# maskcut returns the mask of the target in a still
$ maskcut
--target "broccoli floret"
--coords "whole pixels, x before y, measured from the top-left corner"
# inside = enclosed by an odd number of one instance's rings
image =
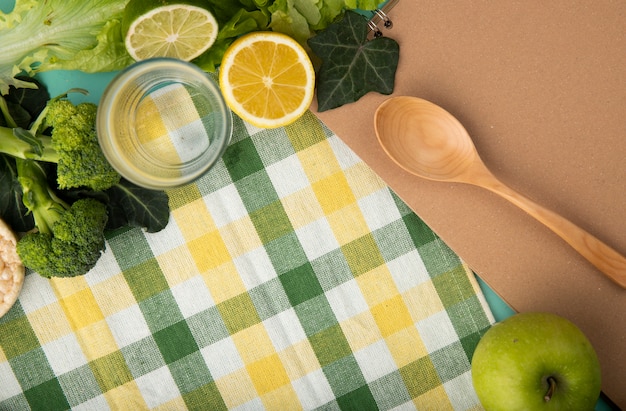
[[[56,196],[48,187],[46,174],[41,164],[36,161],[27,159],[16,159],[18,179],[22,187],[24,204],[33,214],[37,231],[28,233],[17,242],[17,251],[24,265],[34,270],[44,277],[71,277],[84,274],[94,267],[106,247],[104,232],[108,217],[106,206],[99,201],[91,198],[80,199],[69,205]]]
[[[82,103],[75,105],[68,100],[59,99],[50,101],[30,130],[26,130],[18,128],[0,127],[0,152],[18,158],[57,163],[57,185],[62,189],[86,187],[98,191],[105,190],[119,183],[121,176],[112,167],[102,152],[98,142],[95,126],[97,106],[91,103]],[[52,127],[51,137],[42,133],[50,126]]]

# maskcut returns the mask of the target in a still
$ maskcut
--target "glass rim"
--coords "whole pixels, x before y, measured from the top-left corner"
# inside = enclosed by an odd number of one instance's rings
[[[192,63],[168,57],[157,57],[137,62],[120,71],[106,87],[100,99],[96,122],[96,132],[99,143],[106,158],[117,171],[127,180],[142,187],[153,189],[167,189],[189,184],[203,175],[219,161],[232,138],[233,124],[232,114],[225,102],[218,84],[209,74]],[[145,171],[133,172],[132,160],[118,146],[115,135],[111,131],[115,126],[116,119],[111,114],[123,103],[120,98],[121,93],[136,86],[136,81],[142,77],[151,74],[160,69],[179,71],[189,78],[189,82],[183,79],[174,79],[172,83],[179,83],[203,88],[216,108],[215,113],[222,121],[208,147],[193,158],[177,166],[158,164],[151,164],[151,168],[161,171],[180,171],[180,175],[175,177],[157,176]],[[153,86],[136,93],[142,98],[151,94]],[[134,134],[134,124],[127,128]],[[160,76],[150,83],[158,84]],[[167,76],[163,76],[162,82],[168,81]]]

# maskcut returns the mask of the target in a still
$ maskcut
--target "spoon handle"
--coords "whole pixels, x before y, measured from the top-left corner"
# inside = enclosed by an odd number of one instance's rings
[[[538,204],[503,184],[494,177],[491,182],[483,181],[480,185],[501,196],[528,213],[553,231],[608,277],[623,288],[626,288],[626,258],[622,255],[591,234],[560,215]]]

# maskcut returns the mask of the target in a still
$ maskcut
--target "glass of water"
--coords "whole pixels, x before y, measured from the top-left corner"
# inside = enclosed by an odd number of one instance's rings
[[[126,179],[140,186],[152,189],[165,189],[190,183],[204,174],[219,161],[229,142],[232,134],[232,114],[226,105],[216,82],[206,73],[191,63],[169,58],[153,58],[135,63],[119,73],[106,88],[99,103],[97,118],[97,131],[99,143],[106,157],[114,168]]]

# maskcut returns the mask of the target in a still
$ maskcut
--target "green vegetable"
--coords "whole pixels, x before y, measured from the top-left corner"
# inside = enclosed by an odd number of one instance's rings
[[[47,89],[31,78],[21,77],[21,81],[34,82],[38,88],[11,88],[9,94],[0,99],[0,126],[28,128],[45,107],[50,97]],[[14,157],[6,155],[0,155],[0,216],[9,223],[15,232],[26,232],[34,227],[34,222],[32,216],[22,202],[21,188],[17,180],[17,171]]]
[[[89,73],[121,70],[134,62],[126,50],[121,26],[121,22],[127,0],[16,0],[14,10],[7,14],[0,13],[0,42],[2,49],[0,56],[0,95],[7,95],[10,86],[35,88],[34,83],[21,80],[17,75],[22,74],[30,77],[39,72],[54,70],[78,70]],[[260,30],[271,30],[281,32],[294,38],[306,47],[306,41],[316,33],[324,29],[341,16],[344,11],[353,9],[374,10],[380,2],[374,0],[199,0],[203,5],[215,15],[219,25],[218,36],[213,46],[192,62],[206,71],[214,71],[220,64],[225,51],[236,38],[247,33]]]
[[[44,277],[71,277],[84,274],[94,267],[105,248],[104,230],[107,222],[107,210],[104,204],[94,199],[87,198],[76,201],[70,206],[49,190],[46,173],[40,162],[32,160],[17,159],[18,180],[22,187],[24,204],[32,212],[38,231],[28,233],[17,242],[17,251],[24,265],[36,271]]]
[[[17,76],[18,79],[25,82],[31,82],[35,88],[25,88],[13,89],[13,92],[4,96],[5,102],[0,104],[6,104],[6,110],[11,113],[12,118],[17,125],[27,128],[30,124],[46,106],[47,102],[50,98],[45,88],[39,82],[32,78],[21,76]],[[0,115],[0,126],[7,126],[6,120]]]
[[[11,87],[6,99],[0,96],[0,123],[6,124],[0,128],[0,215],[15,231],[28,232],[18,243],[18,253],[26,266],[44,276],[72,276],[85,274],[95,265],[105,247],[105,236],[108,230],[128,226],[143,227],[149,232],[159,231],[167,225],[169,218],[168,196],[165,192],[143,189],[124,180],[111,168],[101,152],[93,131],[96,105],[85,103],[75,106],[67,100],[50,99],[45,87],[37,89],[16,89]],[[61,184],[80,187],[71,189],[60,189]],[[14,117],[14,113],[23,113],[17,121]],[[42,101],[48,103],[41,111]]]
[[[17,251],[24,265],[47,277],[55,276],[68,277],[85,274],[95,265],[105,247],[104,231],[108,218],[106,204],[92,198],[79,199],[70,205],[60,198],[50,186],[48,169],[56,162],[57,170],[57,182],[59,187],[88,187],[94,190],[107,189],[118,183],[121,177],[113,170],[100,150],[94,130],[96,111],[95,105],[83,102],[77,106],[66,100],[54,99],[43,109],[29,130],[18,127],[9,112],[4,98],[0,97],[0,104],[8,127],[0,127],[0,152],[12,156],[15,161],[16,178],[21,190],[23,204],[32,215],[37,231],[28,233],[18,241]],[[52,129],[52,136],[43,133],[50,125]]]
[[[0,95],[7,94],[10,86],[35,88],[34,84],[14,77],[22,72],[30,77],[38,72],[58,69],[79,70],[86,72],[97,72],[118,70],[130,64],[132,60],[126,51],[120,29],[120,21],[127,0],[16,0],[14,8],[9,14],[0,13],[0,42],[2,49],[0,56]]]
[[[206,71],[215,71],[216,67],[220,64],[225,51],[237,37],[254,31],[265,30],[270,30],[283,33],[295,39],[306,48],[306,41],[316,33],[324,29],[342,15],[346,9],[374,10],[380,2],[373,0],[233,0],[229,1],[219,0],[204,0],[206,8],[213,13],[219,24],[219,32],[215,43],[203,54],[192,61]]]
[[[169,220],[168,195],[163,191],[149,190],[135,185],[123,179],[120,182],[106,191],[106,200],[109,212],[109,220],[106,228],[111,229],[123,227],[139,227],[145,229],[146,232],[151,233],[157,232],[165,228]]]
[[[292,37],[304,45],[306,45],[306,41],[316,33],[326,28],[338,18],[340,17],[344,10],[356,9],[367,10],[375,10],[380,1],[371,0],[275,0],[269,8],[272,13],[270,27],[273,31],[281,32]]]
[[[22,192],[17,179],[17,172],[15,159],[9,156],[0,155],[0,215],[4,221],[8,223],[15,232],[26,232],[34,227],[34,221],[32,216],[24,205],[22,199]]]
[[[46,162],[57,163],[57,183],[60,188],[72,188],[87,187],[93,190],[104,190],[111,187],[120,181],[120,175],[113,169],[104,156],[100,148],[95,130],[96,106],[91,103],[82,103],[76,106],[67,100],[56,99],[50,102],[35,122],[31,129],[0,127],[0,152],[20,159],[33,159]],[[48,136],[42,133],[48,126],[52,126],[52,135]],[[5,100],[0,97],[0,102]]]
[[[340,22],[331,24],[328,28],[309,40],[308,43],[312,50],[322,61],[318,76],[317,92],[318,110],[323,111],[335,108],[345,104],[355,102],[371,90],[385,94],[391,94],[394,88],[395,76],[399,58],[399,44],[394,40],[387,37],[380,37],[368,40],[368,29],[367,22],[363,16],[348,10]]]
[[[192,61],[205,71],[212,72],[219,66],[226,50],[232,43],[235,39],[244,34],[252,32],[266,29],[269,23],[269,15],[260,9],[249,11],[247,9],[236,6],[236,2],[223,2],[213,8],[210,6],[206,7],[213,12],[219,24],[218,35],[214,44],[203,54]]]

